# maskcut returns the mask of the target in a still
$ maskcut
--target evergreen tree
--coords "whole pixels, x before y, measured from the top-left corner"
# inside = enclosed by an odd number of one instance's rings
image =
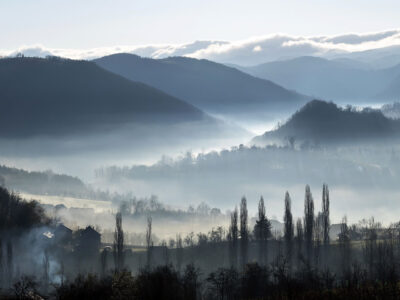
[[[254,235],[257,241],[258,245],[258,259],[260,264],[267,264],[268,260],[268,239],[271,235],[271,224],[266,215],[265,206],[263,197],[261,197],[259,202],[258,209],[258,219],[254,227]]]

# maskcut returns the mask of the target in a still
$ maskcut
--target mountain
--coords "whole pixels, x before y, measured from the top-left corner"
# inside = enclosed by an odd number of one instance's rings
[[[391,119],[384,116],[380,110],[375,110],[368,108],[358,111],[349,107],[344,109],[331,102],[326,102],[318,100],[313,100],[307,104],[293,115],[288,121],[275,130],[267,132],[253,139],[253,143],[258,144],[265,144],[277,142],[286,142],[290,139],[302,143],[320,144],[341,143],[348,143],[383,140],[396,138],[400,138],[400,121]]]
[[[179,123],[185,121],[196,121],[208,119],[202,111],[187,103],[145,84],[131,81],[101,68],[92,62],[62,59],[53,57],[45,59],[18,57],[0,59],[0,137],[25,137],[39,135],[52,135],[80,133],[90,130],[99,131],[130,123],[151,124]]]
[[[378,97],[385,100],[386,101],[399,101],[400,99],[400,73],[395,79],[391,80],[387,87],[377,94],[377,98]]]
[[[214,62],[184,57],[173,57],[162,59],[149,59],[130,54],[116,54],[94,60],[96,64],[107,70],[125,77],[131,80],[141,82],[155,87],[165,92],[188,102],[207,112],[221,114],[242,114],[274,110],[280,110],[292,107],[297,107],[306,101],[307,97],[286,89],[270,81],[256,78],[233,68]]]
[[[382,102],[386,99],[382,96],[384,92],[400,74],[400,65],[385,69],[375,69],[371,67],[366,63],[351,59],[345,58],[339,58],[331,60],[318,57],[299,57],[293,59],[271,62],[251,67],[241,67],[242,70],[247,72],[252,75],[273,81],[287,88],[316,97],[326,99],[331,99],[337,101],[357,101],[361,102],[378,101]],[[400,95],[400,93],[395,92],[394,95]]]

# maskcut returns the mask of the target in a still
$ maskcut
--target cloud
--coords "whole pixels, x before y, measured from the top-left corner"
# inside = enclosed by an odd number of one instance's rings
[[[328,57],[337,54],[342,54],[379,49],[395,46],[400,46],[400,30],[395,29],[378,32],[362,33],[352,33],[330,36],[296,36],[284,34],[275,34],[236,41],[196,41],[192,43],[180,44],[140,45],[106,47],[87,49],[71,49],[49,48],[41,45],[25,46],[12,50],[0,50],[0,56],[12,56],[18,53],[23,53],[28,56],[40,56],[55,55],[75,59],[91,59],[112,54],[125,52],[153,58],[162,58],[170,56],[185,56],[202,59],[208,59],[220,62],[247,65],[257,64],[270,61],[308,55]]]

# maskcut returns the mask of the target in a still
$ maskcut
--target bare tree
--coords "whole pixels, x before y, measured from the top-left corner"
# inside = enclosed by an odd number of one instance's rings
[[[286,192],[285,197],[285,204],[284,225],[284,236],[286,251],[286,256],[290,266],[292,262],[293,247],[294,229],[293,219],[291,211],[291,201],[290,196],[288,192]]]
[[[241,248],[240,246],[241,256],[241,265],[243,269],[246,265],[248,261],[248,247],[249,237],[248,222],[248,218],[247,201],[245,197],[244,196],[241,200],[240,213],[240,242]]]
[[[231,267],[236,268],[237,268],[238,250],[238,240],[239,236],[238,221],[238,211],[236,206],[235,209],[233,213],[231,213],[231,221],[229,229],[228,237],[229,245],[229,253],[230,263]]]
[[[123,269],[124,261],[124,233],[122,227],[122,215],[119,211],[116,215],[116,225],[114,235],[114,242],[113,246],[114,262],[116,271],[119,272]]]

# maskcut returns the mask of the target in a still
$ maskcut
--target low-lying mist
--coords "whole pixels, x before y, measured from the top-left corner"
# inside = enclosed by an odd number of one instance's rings
[[[317,200],[321,193],[322,183],[330,184],[332,196],[332,218],[338,220],[344,215],[349,215],[350,221],[355,222],[360,218],[373,215],[383,222],[395,221],[397,217],[394,211],[399,208],[397,203],[399,192],[397,188],[400,171],[400,163],[397,146],[385,146],[361,145],[336,148],[325,148],[295,149],[288,146],[283,147],[271,146],[263,148],[241,146],[219,152],[194,155],[189,153],[178,159],[169,159],[165,157],[155,164],[149,166],[139,165],[120,167],[111,167],[97,170],[94,186],[106,188],[112,191],[131,192],[140,197],[152,194],[157,195],[162,202],[183,207],[204,202],[222,209],[232,209],[242,196],[247,196],[250,212],[255,212],[257,201],[262,194],[267,201],[267,214],[281,220],[284,193],[287,189],[293,198],[293,210],[301,216],[304,194],[304,186],[309,183]]]

